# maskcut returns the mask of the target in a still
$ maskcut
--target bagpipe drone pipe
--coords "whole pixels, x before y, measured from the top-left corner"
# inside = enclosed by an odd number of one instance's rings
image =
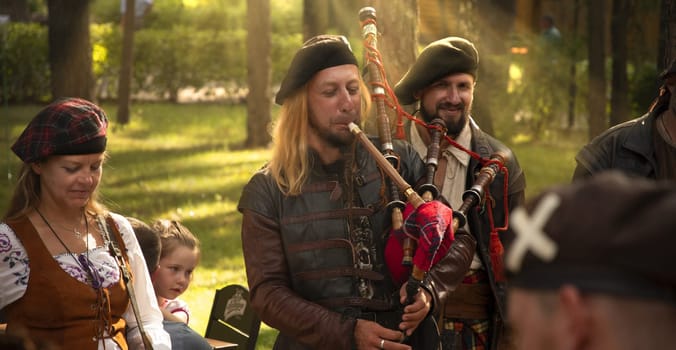
[[[412,302],[426,275],[435,264],[446,255],[454,239],[454,233],[465,225],[469,211],[487,199],[487,190],[499,172],[504,173],[505,186],[504,207],[507,212],[507,172],[505,154],[494,154],[486,159],[458,144],[446,134],[445,124],[441,119],[433,120],[428,124],[404,111],[388,83],[385,74],[382,58],[377,48],[377,39],[378,35],[375,8],[365,7],[359,11],[363,39],[365,67],[368,74],[367,85],[371,86],[371,95],[375,106],[380,144],[380,150],[372,144],[357,125],[351,125],[351,130],[376,161],[378,165],[388,177],[391,197],[388,206],[392,216],[392,230],[386,246],[386,262],[396,285],[406,283],[408,303]],[[462,194],[463,204],[454,211],[438,200],[439,192],[433,181],[438,163],[441,140],[445,140],[452,146],[460,149],[479,161],[482,166],[472,186]],[[394,153],[392,143],[392,131],[389,120],[388,112],[397,114],[397,137],[404,138],[402,118],[406,118],[427,128],[433,141],[429,145],[425,163],[427,171],[425,183],[414,190],[398,173],[398,156]],[[491,240],[495,240],[499,243],[498,232],[507,230],[507,222],[501,227],[496,227],[491,219]],[[496,266],[503,266],[501,260],[491,262]],[[399,197],[400,193],[404,195],[406,204]],[[501,244],[490,244],[501,250]],[[494,255],[501,256],[502,252]]]

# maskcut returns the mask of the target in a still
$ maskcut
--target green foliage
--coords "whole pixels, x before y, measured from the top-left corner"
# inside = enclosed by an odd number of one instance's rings
[[[119,65],[121,54],[121,42],[122,40],[118,26],[112,23],[106,23],[102,24],[92,24],[90,33],[92,44],[92,52],[93,72],[96,80],[97,90],[96,95],[103,98],[116,95],[118,86],[116,81],[119,74]]]
[[[302,33],[296,33],[289,35],[284,35],[273,32],[272,35],[272,41],[271,56],[273,57],[272,64],[272,80],[273,84],[280,83],[286,73],[287,70],[295,53],[302,44]]]
[[[567,126],[563,124],[567,117],[570,99],[570,84],[575,82],[577,90],[575,97],[574,114],[583,113],[586,100],[586,65],[584,59],[580,53],[583,47],[582,43],[572,40],[557,42],[550,42],[539,36],[533,35],[515,39],[514,47],[525,48],[526,52],[517,53],[505,58],[511,61],[510,73],[511,77],[505,101],[498,103],[506,108],[504,115],[516,122],[515,128],[510,129],[515,134],[521,134],[530,139],[537,139],[545,137],[549,133]],[[575,65],[575,75],[571,76],[571,65]],[[495,124],[506,123],[506,121],[499,121]]]
[[[242,29],[236,31],[196,30],[183,26],[176,26],[170,29],[146,29],[137,31],[135,35],[133,92],[144,91],[153,93],[161,97],[167,95],[174,100],[179,89],[191,86],[199,88],[215,83],[226,85],[233,83],[238,86],[245,86],[247,77],[246,37],[247,33]],[[93,26],[94,50],[95,75],[101,87],[99,97],[115,96],[117,92],[117,79],[119,72],[119,58],[121,53],[119,28],[106,24]],[[279,83],[294,53],[302,41],[301,34],[281,34],[273,33],[271,53],[272,58],[272,84]],[[97,55],[98,51],[106,54]]]
[[[246,17],[246,1],[184,0],[156,0],[142,28],[135,32],[134,49],[134,66],[132,91],[154,94],[157,98],[175,100],[179,89],[190,87],[198,89],[215,85],[245,87],[247,82]],[[12,102],[44,102],[50,98],[47,34],[46,27],[35,24],[11,23],[2,39],[2,58],[5,63],[8,86],[5,93]],[[92,22],[90,27],[92,44],[93,70],[97,87],[96,96],[101,100],[116,98],[120,68],[122,37],[119,1],[94,1],[91,6]],[[271,43],[272,85],[279,84],[294,52],[302,44],[301,23],[301,0],[271,2],[271,25],[273,29]]]
[[[92,23],[114,23],[119,24],[121,19],[121,15],[120,11],[121,7],[121,2],[126,0],[95,0],[90,3],[90,9],[91,19]]]
[[[1,72],[4,83],[0,86],[2,98],[13,102],[36,101],[46,101],[50,94],[50,75],[48,58],[47,35],[47,28],[36,23],[10,23],[0,27],[0,64]]]
[[[174,101],[179,88],[191,86],[201,87],[210,81],[224,81],[228,80],[244,83],[246,79],[246,65],[245,32],[241,30],[237,32],[228,32],[205,30],[199,31],[183,26],[176,26],[167,30],[158,30],[152,29],[139,31],[136,36],[135,45],[135,63],[134,76],[137,89],[159,93],[161,96],[168,92]]]
[[[302,12],[303,4],[301,0],[271,0],[271,21],[272,33],[285,33],[289,34],[294,33],[302,33]]]
[[[658,78],[659,73],[656,68],[654,62],[645,62],[642,64],[637,65],[630,76],[631,80],[629,85],[631,89],[630,94],[632,97],[631,106],[633,111],[632,115],[637,117],[648,111],[649,107],[652,102],[658,95],[659,84],[661,83]]]

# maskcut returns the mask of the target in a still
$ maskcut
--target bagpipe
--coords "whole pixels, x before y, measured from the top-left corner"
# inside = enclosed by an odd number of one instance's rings
[[[371,88],[371,96],[375,106],[380,144],[380,151],[356,124],[351,123],[349,127],[389,180],[391,200],[388,204],[392,219],[391,233],[386,244],[386,263],[395,283],[399,285],[406,283],[407,303],[411,303],[431,268],[446,255],[454,239],[454,234],[465,225],[469,211],[488,198],[486,189],[490,186],[498,173],[504,173],[504,208],[507,213],[507,169],[504,165],[507,159],[505,154],[495,154],[486,159],[458,144],[446,134],[445,122],[437,118],[428,124],[404,111],[387,81],[381,56],[377,48],[377,32],[376,13],[374,7],[364,7],[359,12],[363,38],[365,67],[368,73],[367,85]],[[438,200],[440,190],[434,185],[434,177],[438,164],[441,140],[466,152],[479,161],[482,166],[471,188],[463,193],[463,203],[457,210],[453,210]],[[403,117],[428,128],[432,138],[425,161],[426,171],[425,183],[415,190],[398,173],[399,159],[393,148],[392,135],[388,112],[397,114],[397,138],[405,138],[403,130]],[[503,227],[496,228],[491,218],[491,239],[500,243],[497,232],[507,230],[507,218]],[[493,259],[494,266],[502,266],[502,259]],[[406,204],[399,197],[400,193],[404,195]],[[499,243],[496,249],[502,249]]]

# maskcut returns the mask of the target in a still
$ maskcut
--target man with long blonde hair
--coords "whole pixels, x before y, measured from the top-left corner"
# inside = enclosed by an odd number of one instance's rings
[[[320,35],[307,41],[294,57],[274,101],[282,106],[274,133],[272,158],[266,166],[254,175],[244,189],[238,207],[242,214],[242,244],[252,306],[263,322],[279,330],[274,349],[435,349],[416,341],[427,337],[420,334],[437,331],[428,321],[439,296],[451,287],[436,282],[445,280],[433,269],[412,302],[404,307],[405,289],[394,284],[385,262],[385,248],[390,219],[385,178],[371,155],[358,143],[348,127],[350,123],[360,124],[370,106],[370,96],[361,78],[356,60],[345,37],[334,35]],[[399,172],[408,183],[414,184],[424,176],[424,164],[412,147],[404,141],[394,140],[394,150],[400,157]],[[450,253],[438,263],[445,275],[455,270],[449,262],[454,255]]]

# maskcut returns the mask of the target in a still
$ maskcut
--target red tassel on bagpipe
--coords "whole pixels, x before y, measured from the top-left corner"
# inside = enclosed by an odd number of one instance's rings
[[[499,282],[503,282],[506,280],[504,270],[504,263],[503,259],[504,253],[504,248],[499,238],[498,232],[494,231],[495,232],[491,232],[490,237],[489,250],[491,262],[493,269],[495,280]]]
[[[504,263],[504,247],[499,237],[499,232],[506,230],[509,224],[508,197],[507,186],[509,174],[506,168],[502,165],[501,169],[504,173],[503,194],[503,205],[505,213],[505,221],[503,227],[495,227],[492,205],[494,203],[487,203],[489,219],[491,229],[489,245],[489,252],[494,274],[495,280],[499,282],[503,282],[506,281]]]

